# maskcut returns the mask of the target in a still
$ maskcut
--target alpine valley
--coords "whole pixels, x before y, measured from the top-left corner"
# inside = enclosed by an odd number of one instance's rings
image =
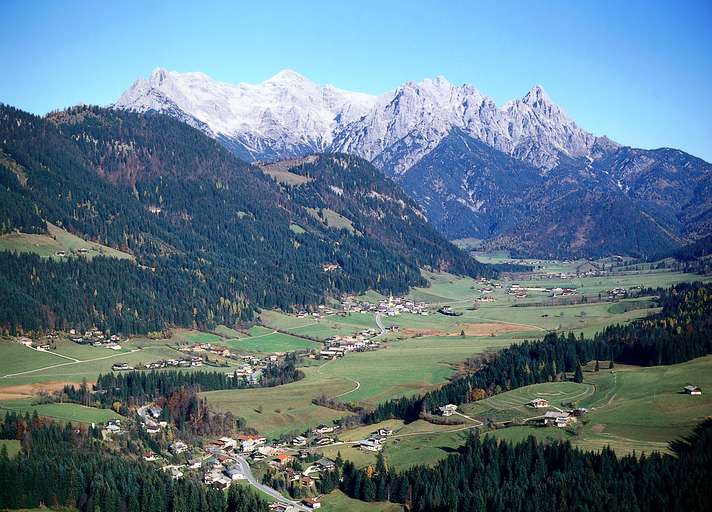
[[[623,146],[603,136],[595,136],[580,127],[536,85],[523,97],[500,106],[470,85],[455,86],[441,77],[405,84],[378,97],[319,85],[291,70],[284,70],[262,83],[235,85],[219,82],[201,73],[179,73],[157,68],[148,79],[138,79],[115,103],[112,108],[142,113],[156,112],[171,115],[219,141],[240,159],[254,163],[299,158],[318,153],[345,153],[363,158],[392,179],[412,198],[430,223],[448,239],[487,249],[507,249],[519,255],[554,258],[569,257],[598,257],[612,254],[651,258],[673,250],[712,234],[712,165],[682,151],[666,148],[647,150]]]

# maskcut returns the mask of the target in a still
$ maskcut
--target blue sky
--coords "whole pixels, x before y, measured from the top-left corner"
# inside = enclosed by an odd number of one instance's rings
[[[131,1],[111,2],[4,0],[1,4],[0,56],[3,71],[0,80],[0,101],[40,114],[80,102],[108,105],[137,78],[159,66],[180,71],[202,71],[220,80],[258,82],[285,68],[292,68],[317,82],[370,93],[382,93],[404,82],[441,74],[454,83],[469,82],[500,103],[523,95],[537,83],[585,129],[629,145],[645,147],[675,146],[712,162],[712,4],[711,0],[669,2],[547,1],[543,2],[473,1],[329,1],[187,2]]]

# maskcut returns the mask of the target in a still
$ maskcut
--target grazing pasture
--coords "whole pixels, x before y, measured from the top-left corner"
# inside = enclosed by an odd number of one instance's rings
[[[21,399],[19,400],[7,400],[0,403],[0,412],[11,411],[23,414],[28,412],[31,416],[35,410],[41,416],[64,422],[81,423],[89,424],[92,423],[105,423],[106,421],[123,418],[111,409],[101,409],[92,407],[88,407],[73,403],[58,403],[36,404],[30,399]]]
[[[48,229],[48,234],[7,233],[0,236],[0,251],[6,251],[18,253],[34,253],[44,258],[52,258],[58,260],[71,256],[80,256],[90,258],[97,256],[103,256],[124,259],[133,259],[133,255],[93,242],[87,241],[51,223],[47,223]],[[56,254],[61,251],[65,252],[65,257]]]
[[[575,434],[562,434],[562,429],[520,426],[495,431],[492,435],[504,439],[522,439],[530,433],[539,438],[567,438],[575,445],[589,449],[600,449],[608,445],[620,453],[666,451],[669,442],[690,432],[692,428],[706,417],[712,415],[712,394],[703,393],[705,389],[712,389],[712,355],[676,365],[652,367],[615,366],[613,370],[603,369],[595,373],[591,363],[584,373],[584,382],[580,384],[569,382],[538,384],[503,393],[463,406],[464,413],[481,420],[509,421],[519,422],[543,414],[544,409],[532,409],[525,404],[535,397],[549,399],[551,407],[560,407],[569,403],[588,408],[590,412],[580,420],[575,429]],[[702,387],[703,396],[691,396],[682,393],[682,388],[690,383]],[[600,367],[607,368],[607,362],[603,362]]]
[[[273,437],[292,432],[298,433],[321,423],[330,423],[348,413],[317,406],[311,403],[312,399],[324,394],[332,396],[347,391],[353,387],[348,381],[314,377],[315,368],[305,368],[306,377],[299,381],[276,387],[241,390],[226,390],[201,393],[208,401],[209,405],[215,410],[228,411],[246,420],[247,424],[266,436]]]

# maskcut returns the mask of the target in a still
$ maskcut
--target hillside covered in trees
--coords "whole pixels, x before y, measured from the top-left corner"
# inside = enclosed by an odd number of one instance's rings
[[[540,443],[532,437],[516,446],[490,437],[483,439],[471,436],[463,448],[432,468],[421,466],[399,473],[391,472],[382,461],[372,471],[358,470],[348,461],[343,468],[342,490],[351,496],[365,501],[388,500],[405,504],[412,512],[577,510],[594,511],[706,511],[712,509],[712,494],[701,483],[712,478],[712,420],[707,420],[698,426],[690,436],[671,445],[674,455],[629,455],[619,459],[609,447],[597,452],[584,452],[564,442]]]
[[[286,310],[321,303],[327,294],[375,289],[384,292],[402,293],[410,286],[426,284],[418,268],[422,266],[471,275],[492,275],[495,270],[475,262],[436,233],[396,186],[362,161],[352,157],[325,157],[310,191],[286,191],[262,171],[243,162],[201,132],[167,116],[78,107],[41,118],[4,105],[0,109],[0,232],[46,233],[48,221],[78,236],[133,254],[136,263],[100,257],[89,260],[69,256],[62,259],[40,259],[32,255],[0,253],[0,274],[7,278],[0,283],[0,330],[13,333],[33,329],[102,326],[113,332],[135,333],[158,329],[166,325],[207,327],[220,323],[231,324],[252,319],[256,307],[278,307]],[[356,231],[322,222],[314,212],[323,205],[345,213],[357,227]],[[367,187],[377,195],[394,199],[386,203],[351,192],[348,187]],[[327,196],[318,179],[329,185],[338,179],[344,193]],[[354,169],[354,178],[347,181],[348,168],[337,177],[327,176],[345,162]]]

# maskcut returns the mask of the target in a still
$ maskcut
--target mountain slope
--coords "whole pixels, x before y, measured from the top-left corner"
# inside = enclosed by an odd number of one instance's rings
[[[573,218],[557,219],[544,215],[539,221],[545,225],[553,223],[570,231],[549,238],[547,230],[525,244],[533,254],[591,256],[607,250],[633,256],[652,257],[654,244],[678,246],[712,234],[712,165],[675,149],[644,150],[626,147],[583,130],[537,85],[523,97],[500,106],[469,84],[453,85],[442,77],[407,83],[376,98],[318,86],[290,70],[260,84],[231,86],[215,82],[203,74],[183,74],[156,70],[148,81],[138,81],[116,104],[116,108],[143,111],[161,111],[195,125],[239,155],[266,161],[304,156],[319,151],[347,153],[363,157],[404,187],[443,234],[450,238],[476,238],[514,244],[528,238],[521,231],[521,222],[530,222],[541,205],[552,204]],[[595,228],[580,237],[580,224],[603,219],[591,210],[609,200],[614,207],[610,213],[631,214],[635,219],[615,218],[623,230],[614,240],[609,230]],[[566,201],[582,199],[580,211]],[[581,241],[567,250],[566,241]]]
[[[443,242],[441,235],[427,222],[426,218],[413,201],[393,182],[385,177],[372,165],[360,158],[342,154],[312,156],[280,165],[282,170],[304,178],[301,182],[295,185],[283,184],[289,197],[293,202],[319,214],[325,212],[334,212],[347,221],[351,229],[369,238],[377,241],[393,253],[402,255],[420,266],[449,272],[484,275],[489,270],[477,261],[467,257],[451,244]],[[275,166],[265,166],[268,171]]]
[[[319,303],[326,294],[376,289],[403,293],[408,286],[424,284],[417,265],[436,265],[472,274],[487,269],[470,265],[468,259],[413,214],[409,221],[395,224],[380,222],[377,239],[365,228],[361,234],[325,227],[306,207],[290,199],[281,187],[257,168],[245,164],[201,132],[169,117],[83,107],[40,118],[9,107],[0,107],[0,184],[0,225],[4,231],[47,232],[46,220],[79,236],[132,254],[137,263],[95,258],[89,263],[81,258],[61,263],[39,260],[29,256],[0,255],[1,275],[9,277],[0,284],[4,304],[0,326],[7,331],[52,325],[90,326],[94,324],[126,332],[144,332],[168,325],[205,326],[251,319],[256,307],[280,307],[284,309]],[[403,236],[422,237],[428,242],[405,253],[381,242],[386,239],[403,240]],[[374,189],[394,187],[371,168]],[[338,264],[338,271],[324,271],[329,264]],[[352,157],[354,165],[366,164]]]
[[[509,229],[532,209],[526,191],[541,184],[542,180],[537,169],[494,149],[459,130],[453,130],[437,146],[406,173],[400,181],[401,186],[423,208],[431,223],[449,239],[469,238],[488,239]]]

